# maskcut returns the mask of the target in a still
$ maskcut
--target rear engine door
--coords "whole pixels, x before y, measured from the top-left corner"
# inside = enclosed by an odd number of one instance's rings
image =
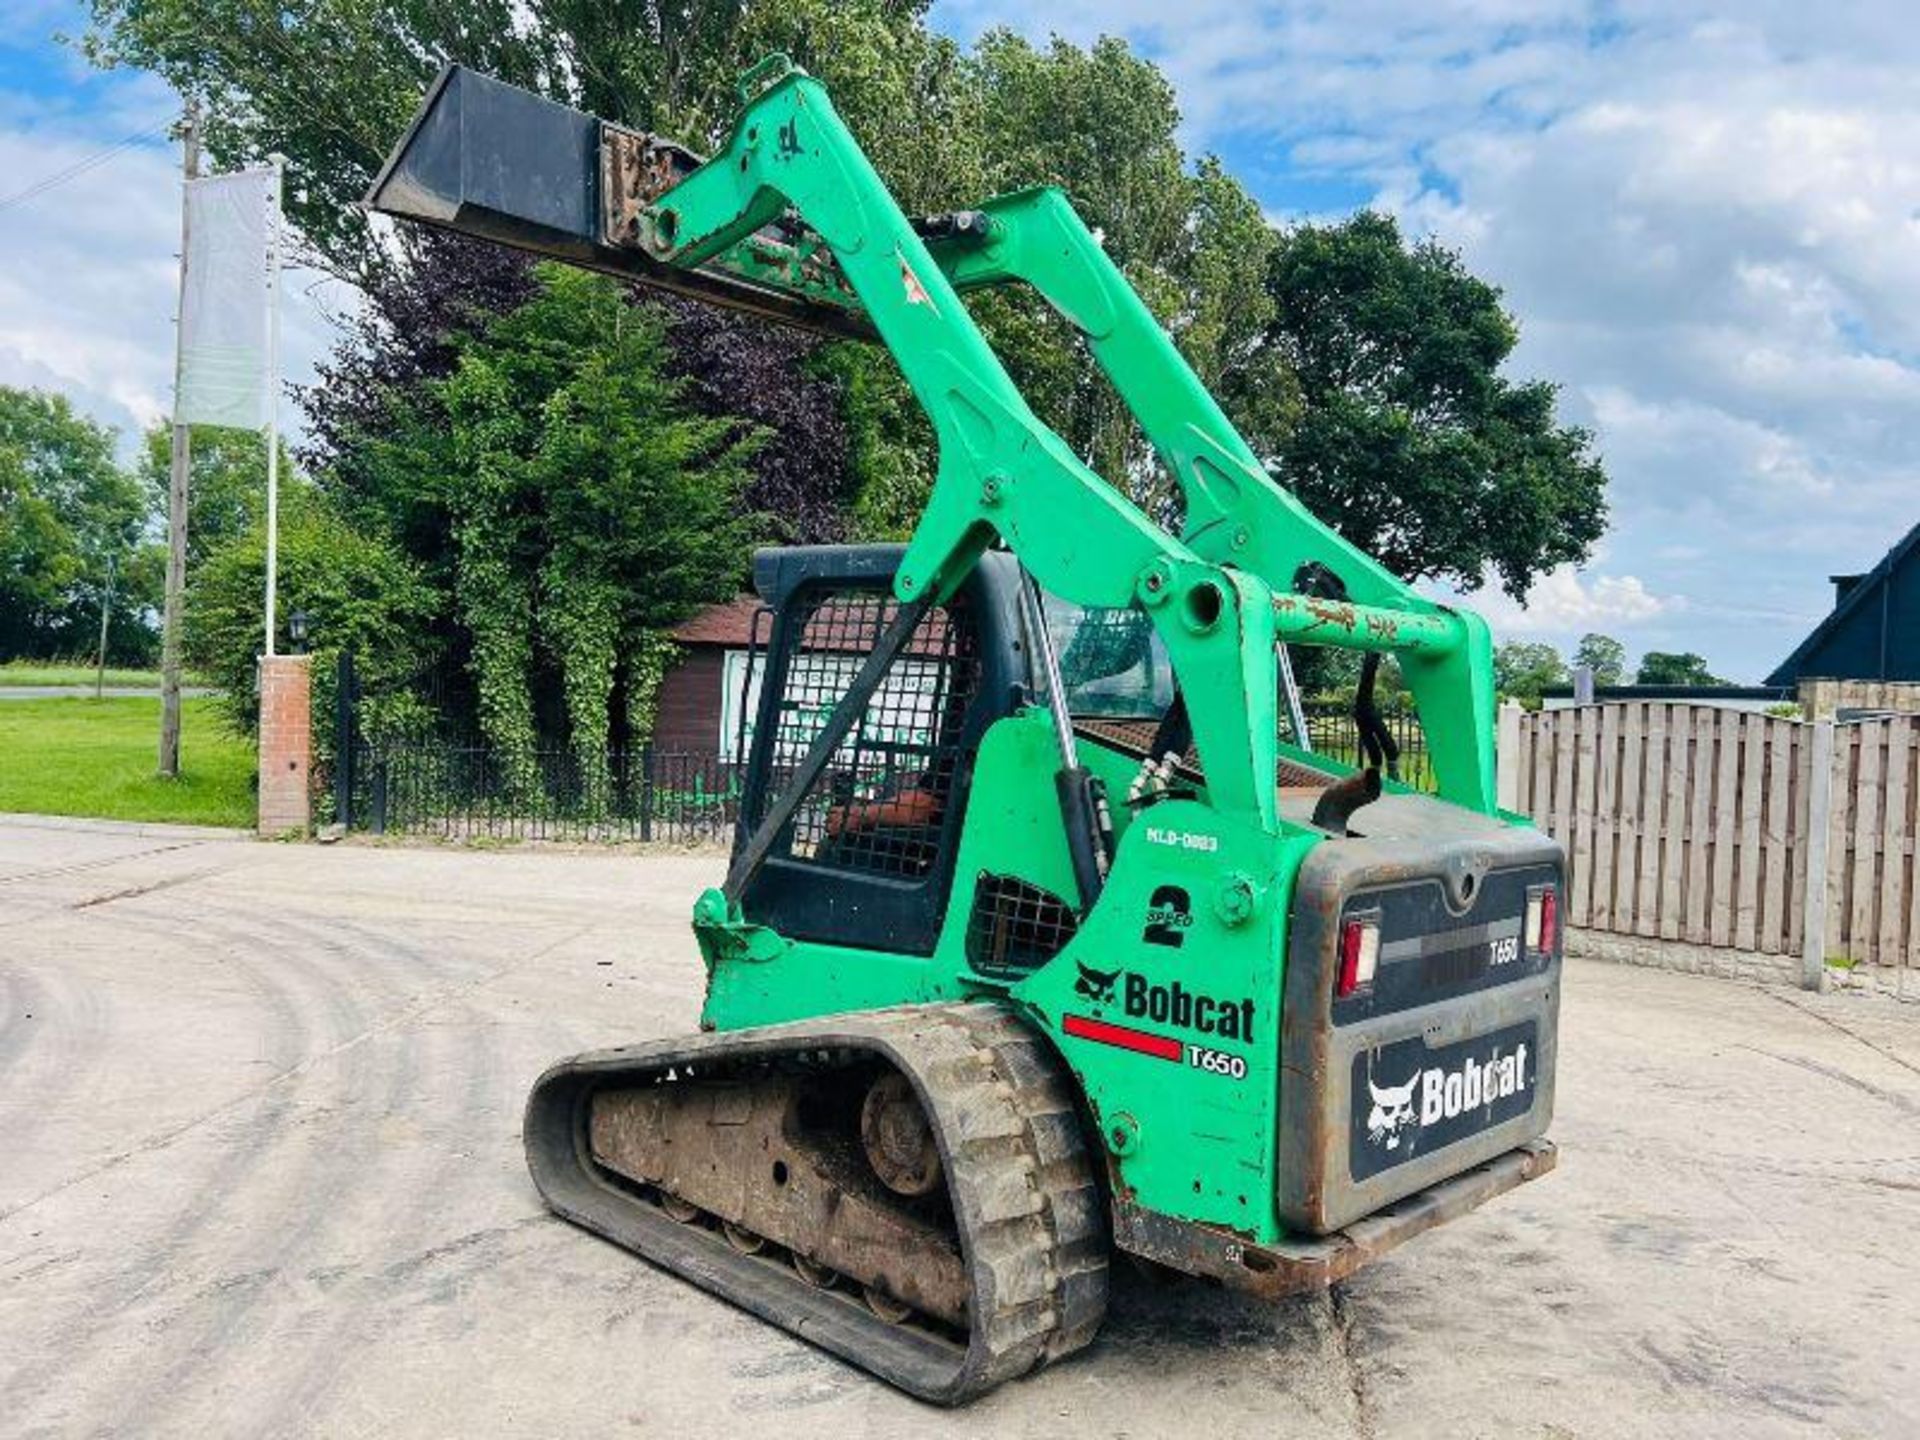
[[[1278,1209],[1287,1225],[1323,1234],[1545,1134],[1552,1112],[1561,962],[1565,861],[1559,845],[1533,829],[1501,824],[1425,797],[1394,795],[1360,811],[1353,823],[1363,834],[1318,845],[1302,867],[1296,888],[1285,985]]]

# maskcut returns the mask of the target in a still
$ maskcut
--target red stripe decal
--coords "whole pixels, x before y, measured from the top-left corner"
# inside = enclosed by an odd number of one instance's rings
[[[1063,1029],[1067,1035],[1110,1045],[1162,1059],[1179,1062],[1184,1054],[1184,1046],[1180,1041],[1077,1015],[1066,1015],[1063,1021]]]

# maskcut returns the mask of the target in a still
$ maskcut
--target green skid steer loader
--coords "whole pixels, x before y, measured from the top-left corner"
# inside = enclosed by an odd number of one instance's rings
[[[1270,478],[1061,192],[1030,189],[930,219],[903,214],[814,78],[776,56],[742,78],[742,113],[724,150],[708,159],[458,68],[443,71],[367,198],[370,207],[825,333],[884,342],[936,429],[939,475],[910,544],[763,550],[754,579],[771,617],[744,766],[742,819],[725,884],[697,898],[692,923],[709,982],[698,1036],[579,1055],[552,1066],[531,1092],[523,1135],[535,1182],[554,1211],[926,1400],[956,1404],[1088,1344],[1102,1322],[1113,1250],[1270,1297],[1336,1282],[1391,1247],[1550,1170],[1564,854],[1494,799],[1491,646],[1482,620],[1424,598],[1323,526]],[[1076,328],[1182,492],[1185,518],[1171,534],[1085,465],[1030,409],[965,308],[971,289],[1026,283]],[[1356,716],[1369,765],[1337,764],[1311,750],[1287,659],[1294,644],[1365,652]],[[1373,667],[1393,654],[1417,701],[1437,796],[1380,777],[1394,747],[1371,703]]]

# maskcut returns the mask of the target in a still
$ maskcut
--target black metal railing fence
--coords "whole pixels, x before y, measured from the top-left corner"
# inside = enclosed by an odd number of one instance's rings
[[[1332,703],[1317,703],[1304,706],[1311,751],[1356,766],[1363,763],[1358,726],[1350,707]],[[1428,790],[1435,788],[1429,755],[1417,714],[1408,708],[1381,712],[1383,723],[1398,745],[1400,778],[1411,787]],[[1291,738],[1284,717],[1281,723],[1283,738]]]
[[[480,746],[421,743],[357,747],[347,824],[375,833],[428,835],[442,838],[606,842],[730,843],[739,811],[739,768],[720,756],[654,749],[613,750],[585,759],[572,750],[541,749],[512,756]]]
[[[467,740],[424,739],[377,743],[355,742],[336,786],[337,819],[351,828],[376,833],[472,839],[730,844],[738,820],[744,767],[729,756],[639,746],[584,756],[571,749],[545,747],[514,755]],[[1312,751],[1352,765],[1362,762],[1358,728],[1348,708],[1316,703],[1305,708]],[[1399,745],[1400,776],[1411,786],[1432,789],[1432,771],[1417,715],[1392,711],[1382,717]]]

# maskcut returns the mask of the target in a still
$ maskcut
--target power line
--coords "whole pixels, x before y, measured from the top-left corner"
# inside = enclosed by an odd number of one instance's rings
[[[127,136],[113,145],[43,178],[15,193],[0,200],[0,212],[25,203],[105,163],[129,148],[165,130],[175,122],[177,115],[171,115],[157,123]]]

